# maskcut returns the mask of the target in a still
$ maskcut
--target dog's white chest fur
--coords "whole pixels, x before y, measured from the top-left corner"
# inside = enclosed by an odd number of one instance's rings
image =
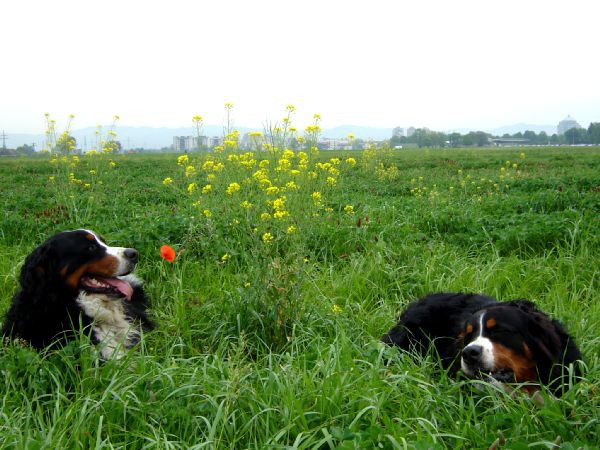
[[[136,344],[139,339],[140,333],[136,326],[127,320],[127,318],[122,299],[111,298],[105,295],[80,291],[77,301],[83,312],[93,320],[92,329],[95,337],[99,342],[98,347],[101,353],[102,359],[119,358],[125,355],[125,350]]]

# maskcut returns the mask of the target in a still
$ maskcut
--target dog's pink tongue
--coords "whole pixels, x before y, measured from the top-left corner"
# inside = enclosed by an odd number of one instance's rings
[[[97,280],[104,283],[109,285],[116,289],[125,296],[127,300],[131,300],[133,292],[133,289],[129,283],[121,279],[115,278],[108,278],[96,277]]]

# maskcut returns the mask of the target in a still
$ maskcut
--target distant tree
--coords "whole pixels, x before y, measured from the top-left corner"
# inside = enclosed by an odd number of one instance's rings
[[[352,149],[355,150],[362,150],[364,149],[364,145],[365,143],[363,139],[357,138],[352,141]]]
[[[448,142],[449,140],[449,146],[452,147],[457,147],[460,145],[461,141],[461,134],[457,132],[452,132],[454,133],[450,133],[447,137]]]
[[[530,130],[526,130],[523,134],[523,138],[528,140],[530,144],[535,144],[537,139],[537,136],[535,132]]]
[[[565,144],[572,145],[587,143],[587,130],[583,128],[572,128],[568,130],[564,133]]]
[[[482,131],[475,132],[470,132],[463,137],[463,145],[468,146],[476,146],[480,147],[484,146],[489,145],[489,138],[492,136]]]
[[[596,122],[594,123],[590,123],[590,124],[587,131],[588,137],[588,142],[592,144],[600,144],[600,122]]]
[[[545,131],[541,131],[538,135],[537,138],[536,143],[540,145],[547,145],[549,142],[549,138],[546,132]]]
[[[31,145],[24,144],[24,145],[17,147],[15,151],[17,155],[31,155],[35,153],[35,148]]]
[[[550,144],[555,145],[556,145],[562,142],[559,136],[555,133],[550,137]]]
[[[66,132],[62,133],[56,141],[56,144],[53,151],[66,155],[72,153],[76,151],[76,139],[72,136]]]
[[[122,151],[122,144],[117,140],[113,140],[104,143],[104,149],[110,149],[110,153],[121,153]]]
[[[402,140],[403,136],[394,135],[389,141],[389,144],[391,148],[402,145]]]

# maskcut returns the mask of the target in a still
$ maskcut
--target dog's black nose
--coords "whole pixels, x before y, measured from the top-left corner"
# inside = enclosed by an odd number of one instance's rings
[[[471,345],[464,348],[462,354],[463,359],[467,362],[475,362],[479,360],[481,356],[483,350],[482,346],[476,345]]]
[[[124,256],[130,261],[134,263],[138,262],[139,255],[138,251],[132,248],[126,248],[124,252]]]

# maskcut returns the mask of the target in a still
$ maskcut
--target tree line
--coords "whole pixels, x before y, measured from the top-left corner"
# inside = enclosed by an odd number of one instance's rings
[[[447,133],[433,131],[426,128],[415,129],[411,136],[393,136],[389,142],[391,147],[407,145],[422,147],[468,147],[475,146],[480,147],[492,145],[494,136],[492,134],[481,131],[473,131],[463,135],[457,132]],[[600,122],[593,122],[586,128],[573,128],[567,131],[562,135],[555,134],[549,135],[543,131],[538,133],[529,130],[512,134],[504,134],[495,138],[516,139],[523,139],[523,145],[561,145],[600,144]]]

